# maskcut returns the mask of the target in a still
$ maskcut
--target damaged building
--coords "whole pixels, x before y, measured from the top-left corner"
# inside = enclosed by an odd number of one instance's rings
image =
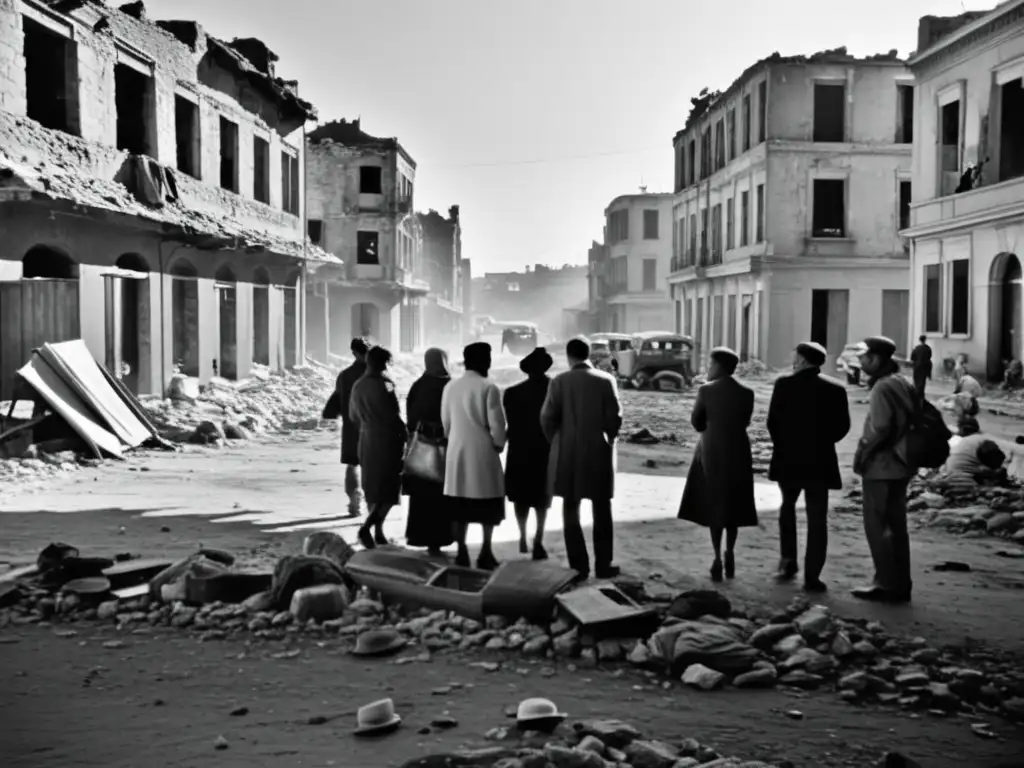
[[[14,373],[40,344],[82,337],[91,352],[137,394],[162,393],[175,370],[204,381],[213,376],[244,378],[256,363],[278,369],[300,363],[304,347],[304,284],[313,270],[336,259],[306,241],[303,224],[303,132],[315,109],[297,95],[297,85],[275,75],[276,55],[256,39],[217,40],[192,21],[150,21],[141,1],[116,8],[87,0],[0,0],[0,401],[10,396]]]
[[[914,145],[914,200],[911,205],[909,226],[903,232],[911,243],[912,296],[909,320],[915,335],[925,334],[937,360],[951,368],[955,357],[964,356],[972,373],[996,380],[1003,378],[1007,362],[1024,358],[1024,303],[1021,295],[1024,236],[1024,0],[1010,0],[991,11],[946,18],[927,16],[919,21],[918,50],[909,63],[916,77],[918,119]]]
[[[449,209],[447,218],[434,210],[417,214],[422,235],[421,269],[431,290],[423,300],[423,320],[425,328],[429,330],[428,344],[453,348],[461,344],[471,329],[469,325],[469,314],[464,311],[468,289],[471,280],[470,263],[462,258],[460,207],[454,204]]]
[[[809,56],[785,57],[776,54],[749,67],[726,91],[699,94],[685,126],[673,139],[675,153],[674,256],[669,280],[675,304],[675,330],[692,335],[702,354],[721,343],[735,348],[743,359],[757,358],[774,368],[788,366],[795,343],[810,339],[828,347],[831,362],[849,342],[880,333],[895,339],[901,352],[908,348],[909,260],[900,231],[909,216],[914,105],[913,76],[895,52],[864,58],[853,57],[842,48]]]

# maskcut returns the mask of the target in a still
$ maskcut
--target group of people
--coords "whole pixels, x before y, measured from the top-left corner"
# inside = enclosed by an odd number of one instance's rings
[[[339,375],[336,390],[338,412],[343,422],[341,451],[351,516],[358,516],[363,498],[369,511],[357,535],[366,549],[387,543],[382,524],[403,493],[409,497],[406,537],[409,546],[424,547],[434,556],[453,543],[457,545],[456,565],[470,566],[467,527],[474,524],[482,527],[482,543],[475,565],[489,571],[498,565],[492,546],[493,529],[505,519],[506,499],[513,504],[520,535],[520,551],[539,561],[548,558],[543,541],[548,509],[554,496],[562,498],[564,532],[569,565],[585,579],[590,573],[590,559],[578,514],[582,500],[590,500],[593,506],[594,574],[603,579],[619,574],[613,562],[612,502],[615,468],[614,444],[621,426],[621,411],[614,378],[592,367],[588,342],[576,338],[565,346],[569,370],[552,379],[547,374],[555,361],[543,347],[536,348],[519,363],[527,379],[502,391],[488,378],[492,362],[491,345],[481,341],[463,348],[464,375],[453,380],[445,351],[433,347],[425,352],[425,370],[408,391],[404,421],[393,382],[386,373],[392,356],[383,346],[370,347],[360,338],[350,345],[355,361]],[[415,434],[444,446],[443,474],[436,481],[403,472],[406,448]],[[530,511],[534,510],[536,527],[531,541],[527,533]],[[504,468],[500,458],[507,445],[508,453]]]

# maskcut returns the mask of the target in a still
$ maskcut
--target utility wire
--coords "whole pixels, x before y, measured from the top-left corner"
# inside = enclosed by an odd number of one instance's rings
[[[487,163],[449,164],[434,165],[426,161],[417,161],[423,166],[432,169],[452,169],[502,167],[544,164],[566,162],[604,157],[638,155],[659,151],[667,151],[666,147],[619,151],[548,158],[540,158]]]

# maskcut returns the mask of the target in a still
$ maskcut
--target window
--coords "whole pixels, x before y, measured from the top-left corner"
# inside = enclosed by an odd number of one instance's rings
[[[518,282],[510,282],[505,285],[508,292],[520,292],[520,286]]]
[[[715,170],[723,168],[725,164],[726,153],[725,150],[725,125],[723,119],[719,119],[715,125]]]
[[[688,257],[690,264],[695,264],[697,257],[697,236],[698,232],[697,223],[697,214],[691,214],[689,221],[689,236],[690,236]]]
[[[45,127],[75,135],[80,135],[79,104],[78,93],[79,83],[77,45],[73,40],[50,30],[41,24],[23,15],[22,20],[27,116]]]
[[[950,334],[961,334],[965,335],[969,333],[969,273],[970,261],[966,259],[951,261],[950,269],[951,275],[951,307]]]
[[[767,113],[766,109],[767,105],[767,81],[760,81],[758,88],[758,109],[759,143],[767,140],[767,121],[766,119]]]
[[[728,111],[728,123],[727,127],[728,137],[728,160],[731,161],[736,157],[736,112],[735,107],[730,107]]]
[[[220,187],[237,193],[239,188],[238,144],[239,140],[237,124],[221,116],[219,121],[220,131]]]
[[[696,166],[696,141],[692,138],[689,143],[688,158],[687,166],[689,171],[688,183],[692,186],[695,182]]]
[[[708,209],[704,208],[701,212],[700,251],[699,262],[702,266],[707,263],[708,239]]]
[[[712,298],[712,346],[719,346],[723,344],[723,296],[719,295]]]
[[[379,233],[375,231],[357,231],[357,264],[364,265],[376,265],[380,263],[379,258]]]
[[[382,168],[378,166],[364,166],[359,167],[360,185],[359,190],[361,194],[382,194]]]
[[[913,144],[914,117],[914,100],[915,96],[914,85],[897,85],[897,118],[896,143],[905,144]]]
[[[199,118],[199,108],[195,103],[179,95],[175,95],[175,125],[177,164],[177,169],[197,179],[201,179],[201,155],[200,146],[201,136]]]
[[[740,230],[740,246],[743,247],[749,245],[749,190],[741,191]]]
[[[659,239],[659,210],[643,210],[643,238],[646,240],[655,240]]]
[[[721,204],[716,204],[712,210],[712,231],[711,235],[712,239],[711,263],[716,264],[721,263],[722,251],[722,208]]]
[[[310,240],[314,245],[322,245],[323,241],[323,221],[316,219],[309,219],[307,223],[307,233]]]
[[[1000,181],[1024,176],[1024,86],[1024,79],[1018,78],[999,87],[1000,107],[999,172]]]
[[[814,179],[813,187],[812,236],[818,238],[840,238],[845,237],[845,179]]]
[[[727,331],[725,344],[734,350],[738,347],[736,335],[737,325],[737,295],[733,294],[728,297],[727,310],[727,319],[726,323]]]
[[[676,177],[674,191],[679,192],[685,185],[685,145],[681,145],[677,149],[676,153],[677,157],[676,166]]]
[[[642,290],[645,292],[657,291],[657,258],[643,258],[642,285]]]
[[[950,172],[959,174],[960,169],[959,152],[960,110],[959,100],[946,104],[941,109],[941,168],[943,172]]]
[[[268,141],[258,136],[253,136],[254,187],[254,199],[263,203],[270,203],[270,146]]]
[[[814,110],[813,141],[836,143],[845,141],[845,84],[833,84],[817,83],[814,87]]]
[[[751,105],[750,94],[743,95],[742,103],[743,113],[743,128],[742,151],[745,152],[749,150],[751,146]]]
[[[703,131],[701,138],[701,180],[707,178],[711,172],[712,152],[711,129],[708,128]]]
[[[726,241],[725,246],[726,250],[732,250],[735,246],[735,233],[734,210],[734,198],[729,198],[726,203]]]
[[[299,164],[297,155],[293,155],[286,151],[282,151],[281,158],[282,204],[282,210],[297,216],[300,211],[300,193]]]
[[[941,319],[941,265],[933,264],[924,267],[924,332],[936,333],[940,332]]]
[[[759,184],[756,188],[756,242],[760,243],[764,241],[765,237],[764,212],[764,184]]]
[[[611,212],[608,216],[609,244],[614,244],[628,239],[629,235],[628,229],[629,219],[629,214],[628,210],[620,210]]]
[[[910,205],[912,200],[911,195],[912,181],[899,181],[899,229],[902,230],[910,226]]]
[[[156,157],[156,133],[155,86],[151,77],[124,63],[116,63],[114,69],[116,125],[117,148],[133,154]]]

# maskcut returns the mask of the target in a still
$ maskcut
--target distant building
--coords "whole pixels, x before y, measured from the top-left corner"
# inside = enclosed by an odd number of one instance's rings
[[[631,332],[674,329],[674,307],[667,281],[672,265],[672,230],[673,194],[644,194],[621,195],[612,200],[605,211],[604,245],[594,243],[588,254],[591,311],[596,313],[594,331]]]
[[[1024,233],[1024,1],[1011,0],[990,11],[949,18],[924,17],[920,20],[918,51],[909,61],[917,82],[917,117],[914,146],[914,195],[909,224],[903,233],[911,242],[912,297],[909,315],[914,337],[925,333],[938,361],[966,354],[971,371],[997,380],[1003,376],[1006,361],[1024,359],[1024,303],[1021,296]]]
[[[537,323],[540,331],[556,337],[561,335],[563,327],[563,310],[577,308],[588,300],[588,267],[584,265],[553,268],[538,264],[522,272],[488,273],[472,280],[472,302],[474,318],[489,317],[499,321],[520,321]]]
[[[420,263],[423,244],[419,218],[414,212],[413,203],[416,163],[396,139],[375,137],[362,130],[359,119],[334,121],[321,125],[307,135],[306,175],[307,179],[308,233],[311,241],[345,262],[342,269],[323,270],[310,288],[307,318],[310,352],[325,359],[327,353],[347,354],[352,337],[364,336],[395,351],[413,351],[424,344],[423,302],[430,289]]]
[[[429,285],[431,291],[424,299],[425,344],[453,349],[462,343],[467,332],[465,306],[465,281],[468,264],[463,265],[461,239],[460,206],[452,205],[446,217],[433,210],[417,214],[423,243],[421,259],[418,264],[419,272]]]
[[[840,49],[804,57],[771,56],[750,66],[724,93],[705,93],[696,99],[685,127],[675,137],[674,262],[671,276],[677,330],[693,335],[704,356],[710,347],[726,343],[744,358],[759,358],[772,367],[787,366],[797,342],[811,339],[827,346],[832,362],[848,342],[879,333],[892,337],[903,351],[908,345],[909,260],[899,230],[908,217],[911,187],[911,148],[914,120],[913,77],[895,53],[858,59]]]

